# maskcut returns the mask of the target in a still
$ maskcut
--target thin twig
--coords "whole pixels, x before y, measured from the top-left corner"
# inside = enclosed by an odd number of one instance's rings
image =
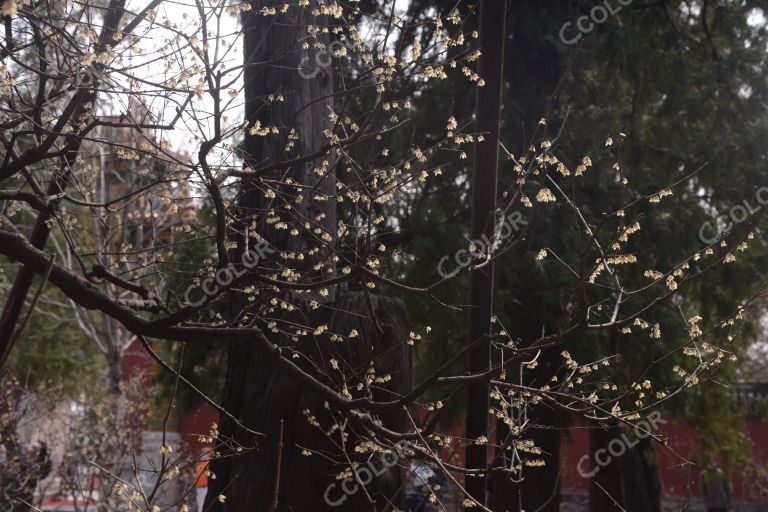
[[[279,496],[280,480],[282,457],[283,448],[284,420],[281,418],[279,431],[278,446],[277,460],[275,476],[275,481],[271,511],[273,512],[277,512]]]

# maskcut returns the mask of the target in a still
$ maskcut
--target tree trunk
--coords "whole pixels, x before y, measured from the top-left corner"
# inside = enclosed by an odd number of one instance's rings
[[[563,424],[559,413],[546,405],[541,405],[532,411],[530,417],[534,424],[549,428],[533,428],[524,438],[531,441],[543,451],[540,457],[546,463],[541,467],[524,467],[524,480],[517,484],[502,477],[495,474],[492,479],[490,508],[494,511],[503,512],[521,512],[534,510],[540,512],[558,512],[560,508],[560,475],[559,471],[560,437],[560,429],[551,427]],[[497,431],[497,439],[504,438],[509,434],[509,428],[500,422]],[[497,452],[497,458],[502,455]]]
[[[263,434],[261,438],[246,434],[227,418],[221,420],[220,434],[257,449],[211,463],[215,479],[211,479],[205,509],[211,511],[272,510],[275,497],[279,501],[276,510],[295,511],[313,510],[356,511],[385,510],[389,502],[397,506],[398,472],[386,471],[363,489],[349,494],[341,492],[337,476],[347,464],[338,459],[338,450],[323,431],[335,423],[319,398],[283,378],[246,343],[236,343],[230,345],[223,406],[248,427]],[[317,58],[316,50],[301,50],[301,43],[307,39],[307,25],[325,26],[325,17],[309,15],[314,5],[302,10],[291,8],[287,13],[268,17],[247,13],[244,17],[245,86],[246,116],[249,126],[278,127],[279,135],[247,136],[243,146],[247,167],[257,168],[315,153],[328,142],[322,131],[333,126],[328,120],[333,108],[333,77],[330,70],[316,68],[328,55]],[[324,383],[334,374],[327,362],[335,357],[347,372],[365,372],[373,360],[379,375],[390,372],[394,378],[386,385],[393,390],[405,390],[410,386],[411,372],[410,353],[403,341],[409,337],[402,302],[372,295],[369,302],[361,293],[343,293],[332,289],[327,296],[285,295],[294,304],[300,304],[295,312],[274,313],[282,320],[292,320],[301,325],[328,325],[330,333],[358,331],[359,337],[343,344],[330,341],[328,334],[301,337],[298,343],[281,334],[266,333],[276,345],[288,347],[304,356],[294,361]],[[255,240],[242,234],[254,222],[259,234],[277,252],[297,252],[305,256],[300,266],[294,265],[308,280],[321,279],[328,266],[312,274],[312,265],[329,260],[314,230],[318,226],[334,239],[337,230],[335,201],[316,200],[318,194],[335,195],[334,155],[329,153],[313,162],[260,174],[258,179],[243,184],[238,205],[242,219],[238,236],[238,252],[242,255]],[[289,229],[279,230],[265,220],[270,213],[291,211],[300,236],[289,236]],[[257,272],[278,272],[280,260],[271,256],[260,263]],[[235,316],[247,305],[242,297],[234,297],[231,313]],[[278,191],[277,197],[267,197],[262,186],[269,179]],[[293,129],[298,138],[289,150],[285,149],[286,137]],[[384,425],[395,426],[402,417],[380,417]],[[309,410],[322,427],[311,426],[303,411]],[[316,310],[306,306],[310,298],[324,304]],[[319,221],[306,230],[299,218]],[[272,2],[253,2],[253,13]],[[351,451],[357,440],[353,434],[346,442]],[[282,95],[283,101],[267,101],[268,95]],[[288,179],[307,188],[302,189],[285,185]],[[327,171],[321,176],[314,171],[320,166]],[[308,457],[301,453],[305,448],[315,453]],[[327,34],[318,38],[327,45]],[[314,255],[308,251],[314,247],[320,248]]]
[[[506,16],[506,0],[483,0],[480,9],[480,36],[479,43],[482,53],[479,60],[478,73],[486,83],[484,87],[477,87],[475,111],[475,132],[484,134],[485,142],[475,142],[472,181],[472,208],[471,231],[472,241],[494,236],[502,87]],[[490,338],[494,288],[493,282],[494,265],[493,260],[481,270],[472,273],[470,277],[470,312],[468,344],[478,344],[469,352],[469,369],[471,373],[481,373],[487,371],[490,365]],[[471,440],[488,436],[489,389],[487,383],[477,383],[468,386],[466,412],[466,437]],[[485,473],[487,462],[487,446],[483,443],[470,443],[466,448],[466,464],[468,468],[484,470],[481,476],[467,475],[466,490],[477,503],[484,506],[487,502],[487,479]]]
[[[260,358],[248,344],[235,344],[230,347],[225,406],[247,426],[264,434],[264,438],[254,439],[240,431],[227,419],[222,420],[221,436],[231,437],[246,446],[257,445],[257,450],[214,462],[211,467],[217,477],[211,481],[205,505],[213,511],[270,510],[274,493],[281,419],[283,423],[281,466],[279,489],[279,511],[366,511],[385,510],[389,500],[396,505],[400,475],[389,471],[366,487],[375,503],[369,501],[365,492],[359,490],[346,497],[336,477],[344,465],[332,462],[317,453],[334,454],[338,452],[321,430],[309,424],[302,411],[310,410],[325,430],[333,423],[324,408],[322,401],[309,392],[282,378]],[[372,360],[376,368],[391,370],[393,378],[388,388],[401,393],[411,386],[410,353],[401,341],[408,338],[403,304],[399,300],[372,296],[373,308],[384,334],[380,334],[371,317],[362,292],[339,294],[332,306],[335,311],[328,323],[331,332],[347,332],[358,329],[360,342],[334,343],[324,336],[301,343],[300,347],[293,346],[313,360],[336,358],[363,372]],[[380,417],[384,425],[402,427],[402,417]],[[327,321],[327,315],[322,310],[315,310],[322,318],[317,321]],[[303,447],[316,453],[309,457],[302,455]],[[347,442],[351,448],[357,441],[352,435]],[[216,499],[220,493],[227,497],[223,504]]]
[[[551,0],[510,2],[507,15],[508,37],[505,52],[506,86],[504,100],[506,107],[502,123],[504,138],[513,154],[522,154],[532,142],[541,118],[547,116],[551,133],[556,132],[559,120],[552,115],[557,101],[553,96],[561,78],[562,68],[557,47],[548,36],[552,28],[551,18],[560,19],[564,6]],[[560,507],[560,427],[564,425],[565,417],[545,403],[532,408],[530,417],[533,423],[546,428],[532,428],[525,437],[541,448],[545,466],[525,468],[525,480],[518,485],[502,475],[494,476],[491,488],[491,509],[500,512],[538,511],[543,512],[557,512]],[[503,305],[510,322],[508,330],[511,337],[529,343],[539,338],[546,319],[550,321],[547,330],[557,327],[553,320],[561,313],[545,302],[547,283],[538,273],[534,274],[515,266],[500,264],[497,279],[497,288],[512,294],[514,298]],[[528,385],[539,386],[554,375],[561,361],[558,350],[545,350],[539,357],[539,367],[526,371],[525,378]],[[530,219],[529,229],[539,240],[549,236],[543,223]],[[511,186],[515,177],[503,172],[500,176],[500,188],[504,190]],[[499,421],[497,428],[497,439],[504,439],[509,433],[508,427]],[[497,457],[502,457],[501,451],[497,449]],[[529,240],[530,247],[537,246]]]
[[[660,483],[657,466],[654,461],[653,443],[648,439],[643,439],[636,442],[632,436],[618,426],[607,428],[594,427],[590,432],[590,445],[593,476],[590,483],[590,512],[606,512],[624,510],[628,512],[660,512]],[[609,459],[608,464],[603,463]]]
[[[494,475],[491,490],[491,509],[495,511],[512,512],[532,511],[547,512],[558,512],[560,503],[560,475],[559,466],[561,435],[559,427],[564,424],[562,412],[554,409],[550,403],[542,403],[531,407],[528,415],[533,427],[525,433],[524,438],[531,441],[542,450],[537,457],[545,461],[545,466],[524,468],[523,481],[518,484],[500,474]],[[505,311],[510,318],[518,320],[515,325],[509,327],[509,335],[527,344],[540,337],[544,320],[542,313],[544,306],[538,297],[525,296],[525,302],[511,301],[505,305]],[[525,386],[540,387],[558,372],[557,349],[543,350],[538,359],[541,363],[537,368],[526,370],[523,375]],[[496,451],[497,465],[503,460],[507,452],[503,447],[504,441],[510,433],[509,427],[502,422],[497,422],[497,443],[503,446]]]

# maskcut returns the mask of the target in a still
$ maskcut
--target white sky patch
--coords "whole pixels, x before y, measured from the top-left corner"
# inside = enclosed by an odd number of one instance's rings
[[[102,115],[119,115],[130,111],[131,98],[140,99],[150,111],[156,124],[169,124],[175,121],[173,129],[155,131],[155,136],[166,140],[174,151],[191,153],[193,162],[201,140],[211,138],[214,132],[214,101],[211,95],[209,77],[221,73],[221,112],[223,131],[231,131],[243,122],[242,64],[243,56],[239,14],[228,12],[228,7],[203,0],[199,5],[192,0],[164,1],[158,8],[153,23],[143,22],[133,31],[138,43],[131,45],[134,40],[127,38],[113,47],[122,60],[113,62],[109,78],[119,86],[100,97],[99,110]],[[130,0],[127,9],[138,13],[146,5],[146,1]]]

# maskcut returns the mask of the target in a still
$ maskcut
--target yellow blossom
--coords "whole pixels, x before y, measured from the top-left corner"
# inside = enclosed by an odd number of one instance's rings
[[[547,187],[540,189],[536,196],[536,200],[543,203],[556,201],[556,197],[554,195]]]
[[[18,7],[15,0],[6,0],[0,7],[0,14],[11,17],[16,15],[18,11]]]

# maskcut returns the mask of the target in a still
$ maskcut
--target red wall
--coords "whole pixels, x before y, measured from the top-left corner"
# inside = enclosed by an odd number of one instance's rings
[[[699,468],[686,465],[675,453],[688,460],[696,459],[700,450],[699,440],[695,432],[686,421],[673,419],[666,424],[660,426],[658,433],[668,439],[669,451],[657,443],[655,448],[663,491],[664,495],[699,495]],[[768,500],[768,422],[747,419],[744,423],[744,434],[750,439],[753,446],[752,463],[737,469],[732,475],[731,486],[733,498],[742,501],[759,501]],[[560,470],[563,490],[588,492],[589,480],[579,475],[577,465],[580,459],[589,452],[589,430],[577,426],[564,432],[562,438]],[[583,468],[589,468],[588,463],[584,463]]]

